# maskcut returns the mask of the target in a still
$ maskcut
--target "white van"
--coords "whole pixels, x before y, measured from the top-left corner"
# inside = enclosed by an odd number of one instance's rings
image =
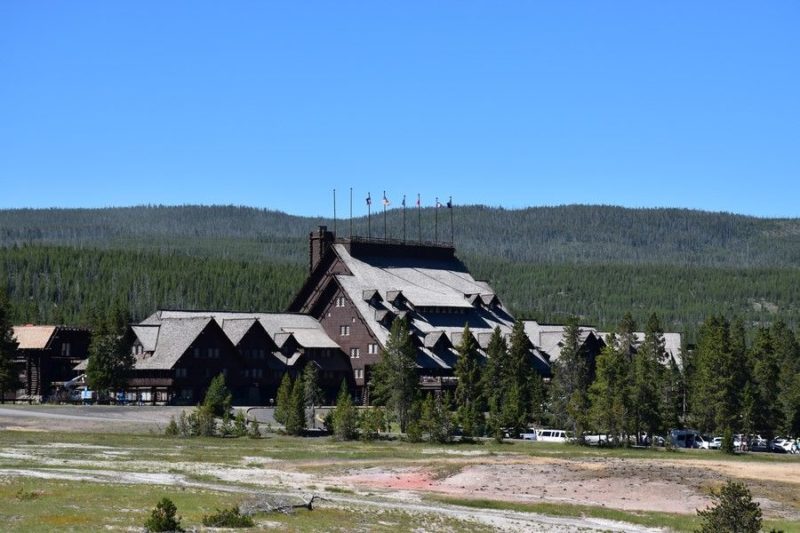
[[[549,429],[536,429],[536,440],[540,442],[566,443],[568,439],[567,432],[563,430]]]

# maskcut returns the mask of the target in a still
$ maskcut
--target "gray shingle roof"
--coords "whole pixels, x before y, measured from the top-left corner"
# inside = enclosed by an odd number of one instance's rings
[[[141,344],[145,352],[153,352],[156,348],[159,331],[159,326],[155,325],[132,325],[132,330]]]
[[[444,355],[444,349],[440,346],[435,354],[431,350],[443,335],[448,340],[460,336],[466,322],[477,340],[482,332],[487,338],[495,327],[500,327],[503,333],[509,334],[514,320],[499,301],[487,283],[475,280],[457,260],[449,261],[443,260],[429,261],[410,258],[388,258],[352,257],[344,244],[334,244],[334,250],[352,275],[338,274],[336,280],[355,306],[376,339],[384,346],[388,339],[389,330],[386,323],[381,321],[384,314],[375,312],[363,298],[363,291],[377,289],[384,298],[383,305],[386,310],[399,316],[407,316],[411,327],[418,337],[418,365],[423,368],[448,369],[455,359]],[[497,307],[484,308],[474,305],[467,299],[467,295],[476,295],[475,304],[483,295]],[[402,300],[408,301],[418,312],[410,312],[398,306]],[[437,309],[443,312],[430,312],[426,309]]]
[[[197,337],[213,320],[209,317],[197,317],[195,318],[178,318],[162,319],[159,328],[158,343],[151,357],[137,357],[135,369],[171,369],[182,355],[186,352]]]

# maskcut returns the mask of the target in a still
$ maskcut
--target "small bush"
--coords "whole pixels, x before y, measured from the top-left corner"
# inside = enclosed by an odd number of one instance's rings
[[[154,532],[167,532],[176,531],[180,532],[184,531],[180,524],[181,517],[176,517],[176,513],[177,509],[174,503],[167,497],[161,499],[152,511],[150,516],[143,526],[149,531]]]
[[[260,427],[259,423],[255,416],[250,421],[248,432],[248,436],[251,438],[261,438],[261,434]]]
[[[233,423],[233,428],[232,432],[235,437],[243,437],[247,435],[247,422],[244,411],[240,410],[237,410]]]
[[[213,412],[206,408],[201,406],[194,410],[188,417],[188,425],[192,436],[206,436],[204,437],[214,436],[216,431],[216,424]]]
[[[172,416],[167,426],[166,426],[164,434],[171,437],[177,437],[179,434],[179,430],[177,422],[174,416]]]
[[[189,420],[185,411],[181,411],[181,412],[177,420],[178,435],[183,438],[192,437],[192,429]]]
[[[215,513],[210,515],[205,515],[202,519],[203,525],[209,527],[216,527],[241,528],[254,526],[254,521],[250,516],[241,514],[238,507],[231,507],[233,508],[219,510]]]
[[[723,433],[721,445],[721,450],[725,453],[730,454],[734,454],[734,439],[732,430],[730,428],[726,428]]]
[[[728,481],[719,492],[712,493],[712,498],[715,503],[707,509],[697,511],[698,516],[703,520],[698,533],[734,532],[739,533],[757,533],[761,530],[762,514],[759,503],[753,501],[750,491],[743,483],[739,482]]]

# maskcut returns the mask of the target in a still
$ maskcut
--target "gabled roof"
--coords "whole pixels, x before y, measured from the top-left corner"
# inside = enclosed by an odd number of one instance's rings
[[[234,345],[238,346],[244,336],[257,324],[257,320],[254,318],[228,318],[222,320],[222,329]]]
[[[47,348],[58,326],[46,325],[39,326],[29,325],[22,326],[13,326],[13,333],[15,338],[18,343],[18,349],[24,350],[29,349],[42,350]]]
[[[157,344],[159,329],[159,325],[134,325],[131,329],[141,344],[144,351],[147,352],[153,352],[155,349]]]
[[[300,346],[307,349],[318,348],[330,348],[335,349],[339,347],[327,334],[317,320],[307,315],[292,313],[256,313],[213,311],[183,311],[161,310],[148,317],[139,327],[151,327],[155,325],[161,325],[173,320],[214,320],[221,328],[235,347],[253,327],[261,327],[278,347],[282,347],[289,338],[293,337]],[[162,343],[163,328],[158,339],[158,345]]]
[[[477,341],[481,333],[490,334],[496,326],[505,334],[510,333],[513,319],[487,283],[475,280],[457,258],[438,257],[434,258],[406,257],[401,254],[390,256],[352,256],[344,244],[336,242],[332,249],[344,265],[348,273],[335,275],[335,279],[354,305],[374,337],[384,346],[388,339],[391,314],[408,318],[418,351],[417,364],[422,368],[449,369],[455,360],[455,351],[447,357],[442,345],[436,346],[444,337],[450,350],[452,338],[460,338],[466,323]],[[377,310],[363,300],[364,291],[376,290],[385,296],[381,309]],[[481,295],[491,304],[477,306],[469,301],[468,295],[473,295],[482,302]],[[400,302],[408,302],[414,310],[408,311]],[[434,346],[438,351],[434,355]]]
[[[195,318],[174,318],[162,319],[159,328],[158,342],[155,350],[151,356],[137,358],[135,368],[140,369],[171,369],[189,348],[202,331],[212,323],[213,319],[209,317],[197,317]]]

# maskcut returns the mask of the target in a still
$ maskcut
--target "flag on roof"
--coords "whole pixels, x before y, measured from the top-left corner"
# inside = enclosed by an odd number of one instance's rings
[[[382,202],[384,206],[386,206],[390,205],[390,202],[386,195],[385,191],[384,190]]]
[[[442,203],[438,200],[438,196],[437,198],[436,196],[435,207],[438,208],[442,207]]]
[[[419,207],[421,206],[421,200],[419,192],[418,195],[416,202],[416,206]]]
[[[403,195],[402,201],[401,203],[402,207],[406,208],[406,195]]]
[[[368,195],[366,199],[366,204],[369,206],[371,206],[372,201],[371,200],[371,196],[369,192]]]
[[[452,209],[453,206],[452,201],[452,196],[451,196],[446,205],[448,209]]]

